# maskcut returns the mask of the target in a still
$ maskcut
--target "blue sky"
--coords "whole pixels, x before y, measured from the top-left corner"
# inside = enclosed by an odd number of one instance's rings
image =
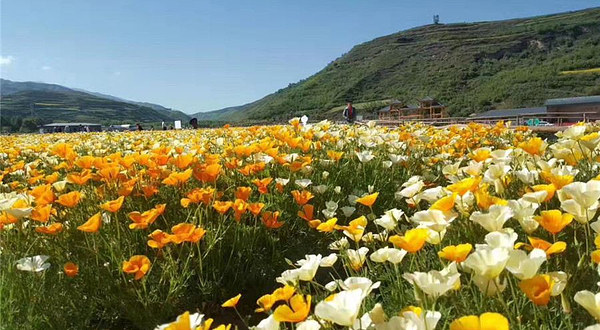
[[[598,0],[537,0],[471,1],[423,0],[417,1],[367,0],[238,0],[196,1],[174,0],[1,0],[0,73],[3,78],[19,81],[43,81],[104,93],[139,101],[154,102],[191,113],[251,102],[316,72],[357,44],[384,35],[432,22],[432,14],[439,14],[442,23],[494,20],[546,14],[598,6]]]

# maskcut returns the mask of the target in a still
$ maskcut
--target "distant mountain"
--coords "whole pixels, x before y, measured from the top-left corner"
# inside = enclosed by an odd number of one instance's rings
[[[87,122],[107,124],[135,123],[139,122],[143,123],[170,122],[177,120],[187,121],[191,118],[182,112],[170,109],[156,104],[130,101],[113,96],[51,84],[35,82],[17,82],[0,79],[0,105],[2,112],[2,126],[20,126],[19,121],[26,119],[30,122],[34,122],[38,124],[56,122]]]
[[[348,99],[366,105],[358,110],[366,116],[385,100],[397,99],[414,104],[419,97],[432,96],[448,106],[452,115],[466,115],[487,110],[541,105],[546,99],[551,98],[600,94],[600,74],[588,69],[600,68],[600,7],[586,10],[544,16],[489,22],[427,25],[381,37],[354,47],[347,53],[332,62],[319,72],[250,104],[198,114],[194,116],[224,120],[269,120],[280,121],[304,114],[314,119],[340,117],[339,107]],[[580,74],[564,74],[570,70],[580,70]]]

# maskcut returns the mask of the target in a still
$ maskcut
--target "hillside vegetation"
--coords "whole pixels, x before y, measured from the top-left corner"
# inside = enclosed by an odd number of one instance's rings
[[[236,120],[282,120],[305,113],[315,119],[341,115],[331,109],[341,105],[348,99],[364,103],[389,99],[398,99],[414,104],[418,98],[430,95],[448,105],[452,115],[465,115],[486,110],[540,105],[549,98],[600,94],[600,74],[594,70],[586,74],[571,75],[559,74],[563,71],[582,70],[600,67],[600,7],[575,12],[521,19],[479,23],[427,25],[378,38],[356,46],[311,77],[291,85],[250,104],[195,115],[203,119]]]
[[[86,122],[106,124],[141,123],[158,123],[162,121],[171,122],[175,120],[186,122],[190,119],[186,114],[154,104],[130,101],[107,95],[72,89],[59,85],[31,82],[15,82],[2,79],[0,103],[1,111],[1,126],[9,127],[13,131],[34,131],[38,125],[55,122]]]

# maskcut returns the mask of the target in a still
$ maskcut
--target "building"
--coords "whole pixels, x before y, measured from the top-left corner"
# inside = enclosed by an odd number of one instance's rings
[[[42,125],[40,128],[40,133],[58,133],[63,132],[67,133],[76,132],[102,132],[101,124],[89,123],[51,123],[53,124]]]
[[[578,97],[550,99],[545,102],[545,105],[549,114],[578,113],[588,115],[600,119],[600,95],[596,96]]]
[[[546,107],[533,107],[531,108],[526,108],[504,109],[491,110],[471,115],[470,118],[481,119],[493,119],[497,120],[508,119],[520,116],[545,116],[547,113]]]
[[[425,97],[427,98],[420,99],[417,106],[408,105],[401,101],[397,100],[393,100],[390,105],[378,110],[378,115],[380,120],[409,120],[430,119],[443,118],[447,117],[447,107],[431,97]]]

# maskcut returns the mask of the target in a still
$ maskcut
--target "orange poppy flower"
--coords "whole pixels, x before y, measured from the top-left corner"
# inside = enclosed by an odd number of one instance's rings
[[[566,213],[562,214],[560,210],[549,210],[547,211],[542,211],[540,216],[535,216],[534,219],[539,222],[542,227],[552,234],[556,234],[563,230],[565,227],[571,223],[574,217],[570,214]]]
[[[65,275],[71,278],[73,278],[77,276],[79,272],[79,267],[75,264],[72,262],[68,262],[64,264],[63,268]]]
[[[535,192],[542,191],[546,191],[547,193],[547,195],[545,199],[543,200],[546,202],[552,199],[557,189],[556,188],[553,184],[549,184],[545,185],[537,185],[532,187],[532,188]]]
[[[304,206],[303,204],[302,210],[298,211],[298,216],[306,221],[310,221],[313,220],[314,216],[314,206],[310,204],[305,204]]]
[[[356,202],[371,208],[372,206],[375,202],[379,194],[379,192],[375,192],[375,193],[368,195],[365,196],[357,199]]]
[[[121,196],[115,200],[112,200],[102,204],[101,208],[109,212],[116,213],[122,207],[124,200],[124,196]]]
[[[467,192],[471,191],[471,192],[475,191],[478,187],[480,182],[481,182],[481,177],[477,177],[473,178],[471,177],[462,180],[446,187],[449,191],[456,193],[461,196],[464,196]]]
[[[147,236],[152,239],[150,239],[147,243],[147,245],[153,248],[158,248],[158,249],[162,248],[166,245],[171,242],[171,240],[170,235],[166,233],[161,230],[157,229]]]
[[[28,193],[32,196],[33,196],[38,206],[43,205],[52,204],[55,200],[55,196],[51,185],[47,184],[45,185],[41,185],[33,189]]]
[[[248,205],[248,208],[251,213],[255,216],[258,216],[266,204],[260,202],[258,203],[252,203]]]
[[[419,228],[415,229],[412,229],[405,232],[404,236],[395,235],[390,237],[389,240],[392,243],[397,247],[405,250],[410,253],[416,253],[422,249],[428,237],[428,230],[424,228]]]
[[[517,243],[514,248],[517,249],[523,247],[529,250],[531,250],[535,248],[540,249],[545,251],[548,258],[553,254],[560,253],[566,250],[567,247],[567,243],[560,241],[554,242],[556,243],[551,243],[542,239],[535,237],[528,237],[530,244],[522,243]]]
[[[256,185],[260,194],[267,194],[268,192],[268,186],[273,180],[271,177],[258,180],[260,179],[255,179],[251,182]]]
[[[433,203],[429,209],[432,210],[439,210],[445,212],[449,212],[454,206],[457,193],[452,194],[444,197],[438,200],[434,203]]]
[[[216,201],[213,203],[213,207],[218,213],[222,214],[224,214],[233,206],[233,202],[229,201]]]
[[[175,244],[179,244],[183,242],[190,242],[195,243],[202,239],[206,232],[203,228],[197,227],[192,224],[185,223],[181,223],[171,228],[173,235],[169,235],[169,240]]]
[[[235,308],[238,303],[240,298],[241,298],[241,294],[239,294],[229,299],[222,304],[221,307],[224,307]]]
[[[248,201],[252,192],[252,189],[249,187],[237,187],[235,192],[234,195],[236,199],[240,199],[244,201]]]
[[[330,151],[327,151],[327,155],[331,160],[336,161],[336,162],[340,160],[344,154],[344,152],[337,152],[332,150],[328,150]]]
[[[294,199],[298,205],[302,206],[308,203],[314,196],[311,192],[304,190],[301,192],[297,190],[295,190],[291,192],[291,193],[294,198]]]
[[[278,222],[278,220],[280,213],[279,211],[274,212],[269,211],[263,212],[261,221],[269,228],[276,229],[276,228],[280,228],[283,224],[282,222]]]
[[[524,280],[519,283],[519,286],[521,289],[534,304],[540,306],[546,306],[549,302],[551,297],[552,289],[554,285],[554,280],[548,275],[537,275],[532,278]]]
[[[72,208],[74,207],[80,202],[82,194],[78,191],[75,191],[65,194],[59,196],[57,202],[65,207]]]
[[[276,308],[273,315],[276,321],[281,322],[285,322],[298,323],[304,321],[308,316],[310,312],[311,306],[311,296],[307,294],[306,298],[300,294],[295,294],[289,301],[289,305],[282,305]]]
[[[195,160],[194,155],[190,154],[181,154],[171,160],[172,164],[182,170],[188,167]]]
[[[147,274],[150,269],[151,263],[147,257],[143,255],[136,255],[131,257],[128,261],[124,261],[122,266],[122,270],[126,273],[131,274],[135,274],[135,280],[139,280]]]
[[[39,205],[34,208],[31,213],[30,218],[35,221],[43,222],[47,222],[49,219],[51,215],[56,214],[56,211],[53,209],[51,204],[46,204],[48,205]]]
[[[62,232],[64,226],[60,223],[55,223],[48,226],[44,226],[35,228],[35,231],[39,233],[47,234],[52,235],[56,235],[61,232]]]
[[[441,258],[459,263],[463,262],[471,251],[473,246],[467,242],[466,244],[452,245],[444,247],[441,251],[438,252],[438,256]]]
[[[235,220],[239,222],[241,220],[241,216],[247,211],[248,205],[244,200],[240,199],[236,199],[233,204],[232,206],[234,211],[234,216]]]
[[[100,228],[102,224],[102,216],[101,212],[99,212],[94,215],[88,219],[88,221],[81,225],[76,228],[81,231],[93,233],[98,231]]]
[[[87,155],[89,156],[82,156],[78,158],[75,162],[75,165],[83,169],[89,169],[93,166],[95,159],[95,157],[91,156]]]
[[[221,165],[215,163],[215,164],[206,165],[202,165],[197,168],[194,172],[194,176],[200,181],[206,183],[215,183],[220,174],[222,169]]]
[[[166,178],[161,182],[166,185],[175,186],[180,185],[188,181],[191,177],[193,173],[193,169],[189,169],[183,172],[173,172]]]

